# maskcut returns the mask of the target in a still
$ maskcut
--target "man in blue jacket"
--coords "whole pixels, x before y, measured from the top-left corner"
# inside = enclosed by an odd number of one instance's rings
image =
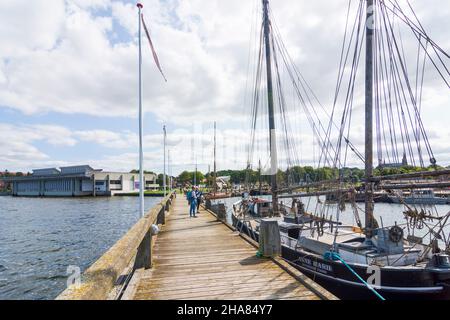
[[[197,206],[197,195],[195,187],[193,185],[192,190],[192,191],[188,193],[188,200],[190,204],[190,217],[192,217],[196,218]]]

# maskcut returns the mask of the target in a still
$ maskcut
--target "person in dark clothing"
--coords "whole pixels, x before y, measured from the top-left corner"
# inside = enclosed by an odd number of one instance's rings
[[[197,214],[199,214],[200,213],[199,208],[203,201],[202,196],[203,198],[203,193],[200,191],[198,187],[196,187],[197,201]]]
[[[187,196],[190,207],[190,217],[196,218],[197,206],[197,196],[196,189],[193,187],[191,192],[188,193]]]

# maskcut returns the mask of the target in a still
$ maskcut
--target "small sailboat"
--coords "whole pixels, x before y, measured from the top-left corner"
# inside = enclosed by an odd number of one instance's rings
[[[448,174],[448,170],[439,170],[429,143],[418,106],[420,99],[420,76],[416,78],[417,90],[412,90],[402,51],[394,30],[393,17],[405,23],[419,41],[424,60],[431,59],[448,88],[449,74],[444,62],[449,56],[429,38],[418,21],[409,19],[397,1],[369,0],[359,1],[354,26],[349,28],[350,6],[347,15],[346,37],[342,49],[335,103],[343,86],[345,73],[350,70],[342,117],[338,126],[333,121],[334,108],[329,119],[329,125],[313,125],[313,129],[318,138],[324,163],[331,163],[330,170],[334,173],[332,178],[281,188],[277,180],[277,152],[275,118],[275,101],[281,105],[281,118],[283,114],[284,101],[279,79],[277,53],[282,56],[285,63],[289,62],[288,54],[275,33],[268,0],[263,0],[263,19],[261,35],[261,46],[255,88],[261,83],[262,57],[266,60],[267,100],[269,124],[272,199],[263,199],[246,195],[233,206],[233,223],[236,228],[259,241],[259,222],[266,217],[277,217],[281,235],[282,257],[342,299],[450,299],[450,237],[449,232],[450,212],[443,215],[428,208],[408,205],[408,198],[403,198],[397,190],[420,190],[424,188],[445,188],[450,185],[447,181],[436,183],[422,180],[429,176],[437,177]],[[381,146],[383,141],[395,144],[395,138],[404,138],[404,146],[410,154],[412,162],[417,161],[423,166],[424,153],[428,153],[433,170],[394,176],[375,176],[374,171],[374,123],[377,129],[376,139],[380,164],[383,156]],[[355,89],[358,85],[357,68],[365,43],[365,153],[359,153],[349,137]],[[387,192],[404,204],[405,223],[386,226],[375,219],[374,193],[380,191]],[[344,175],[347,156],[351,151],[365,164],[365,175],[362,186],[349,182]],[[350,199],[356,225],[343,224],[340,219],[346,208],[344,199]],[[291,80],[298,91],[305,88],[303,80],[294,68]],[[401,132],[385,132],[382,122],[386,120],[386,127],[396,126],[395,114],[400,116]],[[365,209],[358,208],[355,199],[358,190],[364,194]],[[332,194],[338,203],[331,206],[319,198]],[[308,212],[304,200],[309,202],[316,197],[314,212]],[[395,146],[387,151],[388,157],[397,157],[400,153]],[[391,183],[396,179],[409,182],[401,184]],[[332,132],[336,127],[339,132],[332,138]],[[273,78],[277,84],[275,93],[272,82]],[[253,108],[252,115],[256,116],[259,112]],[[433,194],[423,194],[422,200]],[[364,213],[365,220],[360,218],[360,212]],[[438,57],[433,60],[430,51]],[[413,156],[414,147],[419,156]],[[310,112],[310,119],[314,119],[314,113]],[[273,64],[276,72],[272,74]],[[256,121],[253,117],[252,128]],[[292,204],[282,203],[289,200]]]

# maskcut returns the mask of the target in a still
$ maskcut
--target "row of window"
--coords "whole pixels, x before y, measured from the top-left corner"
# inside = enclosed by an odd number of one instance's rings
[[[46,192],[50,192],[71,191],[72,189],[72,183],[74,183],[70,180],[55,180],[53,181],[46,181],[44,185],[44,189]],[[27,182],[22,182],[18,183],[17,187],[17,191],[20,192],[39,192],[40,190],[40,182],[38,181],[31,181]]]
[[[44,188],[45,192],[57,192],[66,191],[68,192],[72,190],[73,181],[69,179],[65,180],[55,180],[45,181]],[[29,181],[27,182],[21,182],[17,184],[17,192],[40,192],[40,181]],[[111,180],[110,185],[111,189],[116,190],[122,185],[122,180]],[[106,181],[96,181],[94,186],[101,187],[106,186]],[[79,190],[82,191],[83,189],[82,184],[83,186],[81,179],[79,182]],[[150,185],[153,184],[153,181],[146,181],[146,185]]]
[[[39,182],[19,182],[17,186],[17,190],[20,192],[38,192],[39,190]]]
[[[58,192],[65,191],[67,192],[72,190],[72,180],[56,180],[52,181],[46,181],[44,187],[45,191],[54,192]]]

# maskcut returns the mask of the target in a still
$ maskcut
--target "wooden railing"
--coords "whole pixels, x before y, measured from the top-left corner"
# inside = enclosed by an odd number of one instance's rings
[[[106,300],[115,286],[119,278],[128,267],[132,265],[131,272],[137,269],[143,268],[148,269],[152,267],[152,247],[153,243],[152,239],[153,235],[152,228],[153,225],[164,225],[166,212],[170,210],[171,202],[176,196],[175,192],[165,198],[159,204],[154,207],[142,218],[111,248],[97,261],[82,274],[81,285],[73,285],[66,289],[62,294],[57,297],[57,300]]]

